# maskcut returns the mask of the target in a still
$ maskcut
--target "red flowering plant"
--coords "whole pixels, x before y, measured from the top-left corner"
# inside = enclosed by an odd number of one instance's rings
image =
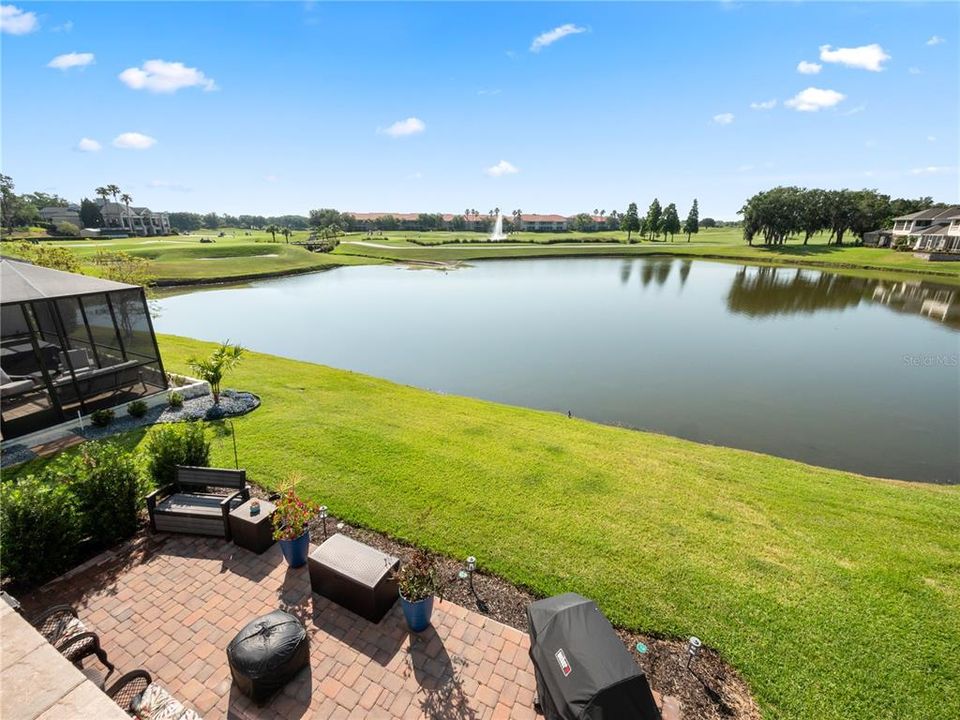
[[[296,478],[291,478],[291,487],[276,501],[276,510],[273,516],[274,531],[273,536],[275,540],[296,540],[306,531],[309,521],[319,513],[319,507],[311,501],[299,497],[296,492]]]

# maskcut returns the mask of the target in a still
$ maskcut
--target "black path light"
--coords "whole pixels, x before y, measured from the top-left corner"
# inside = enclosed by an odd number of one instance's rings
[[[327,538],[327,528],[326,523],[328,515],[328,509],[326,505],[321,505],[319,508],[319,516],[322,522],[324,540],[328,539]]]
[[[467,579],[471,594],[474,596],[477,608],[483,613],[488,613],[489,609],[487,604],[484,600],[480,598],[474,587],[473,580],[473,575],[476,569],[476,558],[473,556],[469,556],[466,561],[466,570],[461,570],[458,574],[460,579]]]
[[[689,671],[692,661],[696,658],[700,651],[702,646],[701,640],[695,636],[691,636],[688,641],[688,659],[686,667]]]

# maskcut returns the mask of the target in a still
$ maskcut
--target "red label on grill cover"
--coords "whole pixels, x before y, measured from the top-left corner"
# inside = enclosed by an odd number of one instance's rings
[[[572,671],[572,669],[569,663],[563,650],[559,649],[555,654],[556,658],[564,676],[568,676]]]

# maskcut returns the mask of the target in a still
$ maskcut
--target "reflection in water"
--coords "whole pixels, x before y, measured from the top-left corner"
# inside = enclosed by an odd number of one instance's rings
[[[926,316],[960,330],[960,292],[952,287],[923,282],[901,282],[853,277],[800,269],[742,266],[736,272],[727,296],[727,306],[732,312],[745,314],[754,317],[811,313],[826,309],[841,310],[858,306],[861,302],[882,304],[895,311]]]
[[[393,266],[365,266],[164,298],[157,331],[216,341],[229,337],[252,349],[348,369],[438,391],[573,414],[577,417],[656,431],[700,441],[750,449],[874,475],[939,482],[960,483],[960,376],[957,372],[958,289],[929,284],[860,279],[807,269],[750,267],[673,257],[556,259],[477,262],[454,273],[412,272]],[[319,307],[337,307],[336,313],[317,313]]]

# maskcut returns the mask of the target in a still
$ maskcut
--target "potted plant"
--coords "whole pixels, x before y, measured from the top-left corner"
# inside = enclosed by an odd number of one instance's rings
[[[409,561],[403,563],[395,575],[399,588],[399,593],[403,612],[409,628],[413,632],[422,632],[430,623],[435,595],[442,597],[443,584],[441,580],[439,571],[433,559],[424,550],[418,550]]]
[[[300,567],[306,563],[309,550],[309,535],[308,522],[318,513],[318,507],[310,501],[299,497],[295,490],[295,482],[293,482],[290,489],[276,501],[276,510],[273,516],[274,529],[273,538],[279,541],[282,554],[290,567]]]

